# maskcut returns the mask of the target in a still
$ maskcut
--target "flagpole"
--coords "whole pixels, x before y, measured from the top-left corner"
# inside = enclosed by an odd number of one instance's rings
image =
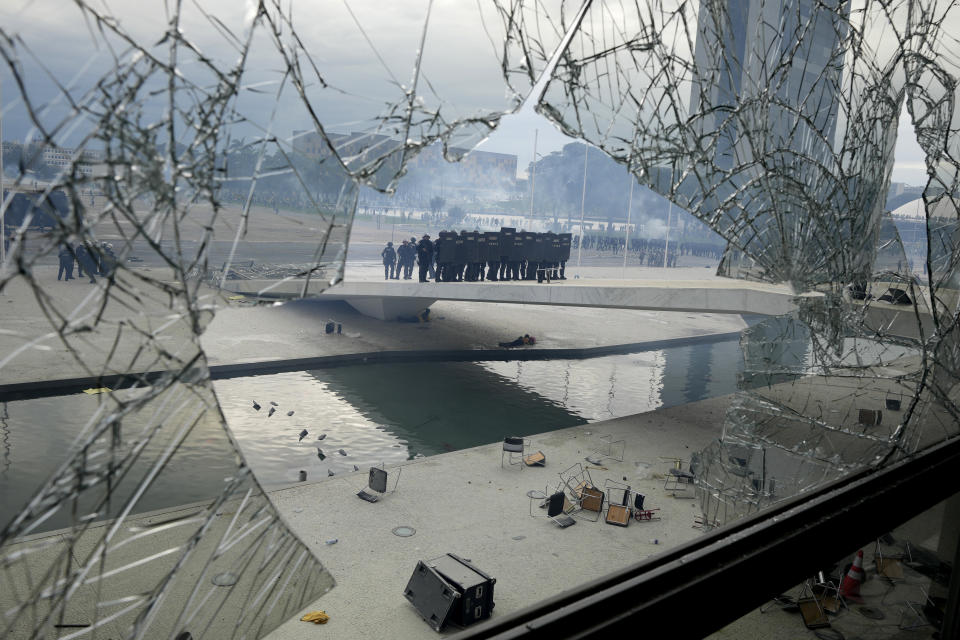
[[[629,229],[631,220],[632,204],[632,200],[634,191],[634,187],[636,183],[636,178],[633,174],[628,172],[631,184],[628,207],[627,223],[625,227],[625,242],[623,264],[623,269],[625,270],[627,262],[627,257],[629,246]]]
[[[582,245],[584,241],[584,229],[583,225],[584,219],[585,193],[587,171],[588,151],[589,147],[585,142],[584,165],[581,202],[580,221],[579,225],[580,229],[580,236],[578,244],[578,249],[577,266],[579,267],[581,263]]]

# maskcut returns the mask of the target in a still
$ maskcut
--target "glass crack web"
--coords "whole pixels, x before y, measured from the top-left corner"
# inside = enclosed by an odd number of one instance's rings
[[[637,179],[704,222],[729,243],[718,275],[788,284],[800,295],[797,313],[761,321],[742,334],[745,372],[717,443],[691,458],[705,524],[718,525],[855,469],[879,465],[957,434],[958,147],[956,97],[960,60],[955,56],[960,13],[954,2],[762,0],[732,3],[709,0],[651,0],[643,2],[592,2],[578,25],[578,2],[526,3],[512,23],[502,67],[511,86],[526,87],[550,61],[546,55],[571,26],[577,30],[552,72],[536,108],[569,135],[586,140],[628,167]],[[922,195],[926,241],[905,246],[884,204],[893,165],[898,119],[905,106],[926,159],[928,181]]]
[[[885,463],[957,435],[958,289],[956,96],[958,11],[953,2],[803,0],[592,2],[534,0],[461,5],[426,1],[420,11],[333,1],[296,7],[269,1],[216,10],[197,3],[169,2],[122,19],[96,3],[77,2],[69,10],[38,0],[6,13],[0,33],[4,113],[24,112],[31,130],[19,145],[3,145],[10,174],[2,199],[4,225],[11,232],[0,274],[4,322],[0,366],[5,384],[40,385],[46,379],[90,379],[96,401],[80,434],[56,445],[69,455],[0,532],[0,628],[16,637],[104,635],[262,637],[334,585],[309,547],[291,533],[249,470],[217,404],[200,338],[227,294],[313,296],[341,279],[359,189],[391,191],[421,150],[438,143],[449,161],[461,158],[526,99],[564,131],[601,149],[645,184],[708,225],[729,244],[719,274],[791,285],[799,295],[796,312],[756,323],[743,334],[744,373],[718,442],[691,459],[706,524],[720,524],[852,470]],[[927,161],[922,245],[904,243],[883,206],[893,164],[898,118],[906,107]],[[195,440],[224,455],[206,469],[221,479],[216,495],[181,495],[179,511],[151,514],[153,495],[193,465],[185,452]],[[62,254],[96,283],[55,290],[46,260]],[[66,14],[74,27],[61,43],[32,27]],[[9,473],[9,423],[18,417],[13,403],[3,403],[4,474]],[[280,132],[287,122],[306,123],[287,138]]]
[[[307,546],[290,531],[246,464],[217,404],[200,338],[218,306],[227,305],[241,284],[248,299],[316,295],[342,278],[351,224],[361,186],[389,192],[419,150],[438,142],[449,160],[461,157],[521,101],[505,90],[493,50],[500,18],[495,7],[473,9],[468,21],[490,25],[456,46],[487,51],[492,82],[465,102],[443,98],[444,88],[459,72],[437,66],[447,54],[444,26],[465,12],[427,3],[420,12],[384,9],[336,3],[304,7],[295,26],[292,8],[275,1],[208,9],[200,3],[169,2],[116,16],[100,3],[32,3],[5,10],[0,42],[5,115],[24,113],[30,130],[21,142],[3,145],[6,162],[2,220],[11,241],[4,246],[0,284],[4,317],[0,363],[6,394],[35,393],[42,379],[85,381],[93,400],[74,399],[74,416],[51,415],[46,430],[59,433],[57,422],[84,418],[83,430],[63,437],[50,452],[69,451],[22,510],[0,519],[0,635],[7,637],[177,637],[261,637],[334,586],[333,580]],[[17,474],[10,470],[9,422],[29,418],[16,401],[3,403],[4,482]],[[57,290],[48,261],[78,265],[80,282]],[[72,21],[60,43],[39,27],[49,15]],[[379,50],[397,31],[404,34],[405,62]],[[279,135],[289,120],[308,124],[291,136]],[[366,78],[349,66],[361,60],[371,64]],[[428,34],[442,45],[424,49]],[[174,494],[176,510],[162,496]]]

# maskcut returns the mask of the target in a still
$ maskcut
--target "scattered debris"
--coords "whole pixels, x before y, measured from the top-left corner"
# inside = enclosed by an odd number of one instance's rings
[[[325,433],[320,435],[319,435],[317,439],[318,441],[322,441],[323,440],[327,437]]]
[[[322,450],[323,449],[318,448],[317,451],[317,456],[321,461],[326,459],[326,457]]]
[[[335,475],[335,472],[331,471],[333,470],[328,469],[328,477],[331,477]]]
[[[288,412],[287,415],[289,417],[293,416],[295,412],[292,410]]]
[[[299,473],[299,479],[301,482],[306,480],[307,478],[307,472],[304,470],[300,470]]]
[[[274,402],[275,401],[270,401],[270,404],[275,407],[279,406],[278,403]]]
[[[325,624],[329,619],[329,615],[322,611],[312,611],[301,617],[300,621],[312,622],[316,624]]]
[[[333,538],[325,541],[325,544],[328,545],[333,545],[337,543],[338,541],[338,539],[337,538]]]
[[[257,411],[259,411],[261,409],[261,405],[260,405],[255,401],[253,401],[253,408]]]
[[[340,455],[344,456],[348,455],[347,454],[344,449],[339,449],[338,452]]]
[[[268,414],[268,417],[271,417],[276,411],[277,410],[273,407],[270,407]]]
[[[308,430],[304,429],[300,432],[299,436],[299,440],[297,441],[302,441],[308,434]]]
[[[518,541],[522,540],[526,538],[527,537],[523,535],[520,535],[512,537],[512,540]]]
[[[359,471],[359,467],[357,465],[353,465],[353,470],[355,471]]]

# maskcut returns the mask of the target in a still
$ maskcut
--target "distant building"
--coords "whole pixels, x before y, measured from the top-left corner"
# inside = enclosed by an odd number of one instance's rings
[[[689,113],[701,114],[698,131],[705,136],[716,135],[714,165],[723,170],[750,163],[754,145],[759,143],[768,149],[789,150],[808,156],[833,155],[832,149],[824,148],[824,141],[832,147],[837,127],[839,89],[843,70],[839,44],[845,33],[845,25],[836,21],[836,12],[843,13],[845,4],[840,0],[749,0],[719,4],[712,0],[701,0],[695,55],[700,82],[693,84]],[[793,35],[798,33],[804,34],[798,43]],[[783,60],[793,60],[796,64],[783,65]]]
[[[93,177],[95,165],[102,163],[104,155],[102,151],[96,150],[57,147],[44,144],[42,140],[35,139],[27,147],[25,151],[30,157],[38,153],[44,164],[59,171],[70,169],[76,162],[76,168],[82,176]]]

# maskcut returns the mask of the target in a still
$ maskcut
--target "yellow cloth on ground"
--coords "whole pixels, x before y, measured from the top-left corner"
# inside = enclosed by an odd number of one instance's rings
[[[329,620],[329,616],[323,611],[312,611],[303,616],[300,620],[303,621],[312,622],[316,624],[325,624]]]

